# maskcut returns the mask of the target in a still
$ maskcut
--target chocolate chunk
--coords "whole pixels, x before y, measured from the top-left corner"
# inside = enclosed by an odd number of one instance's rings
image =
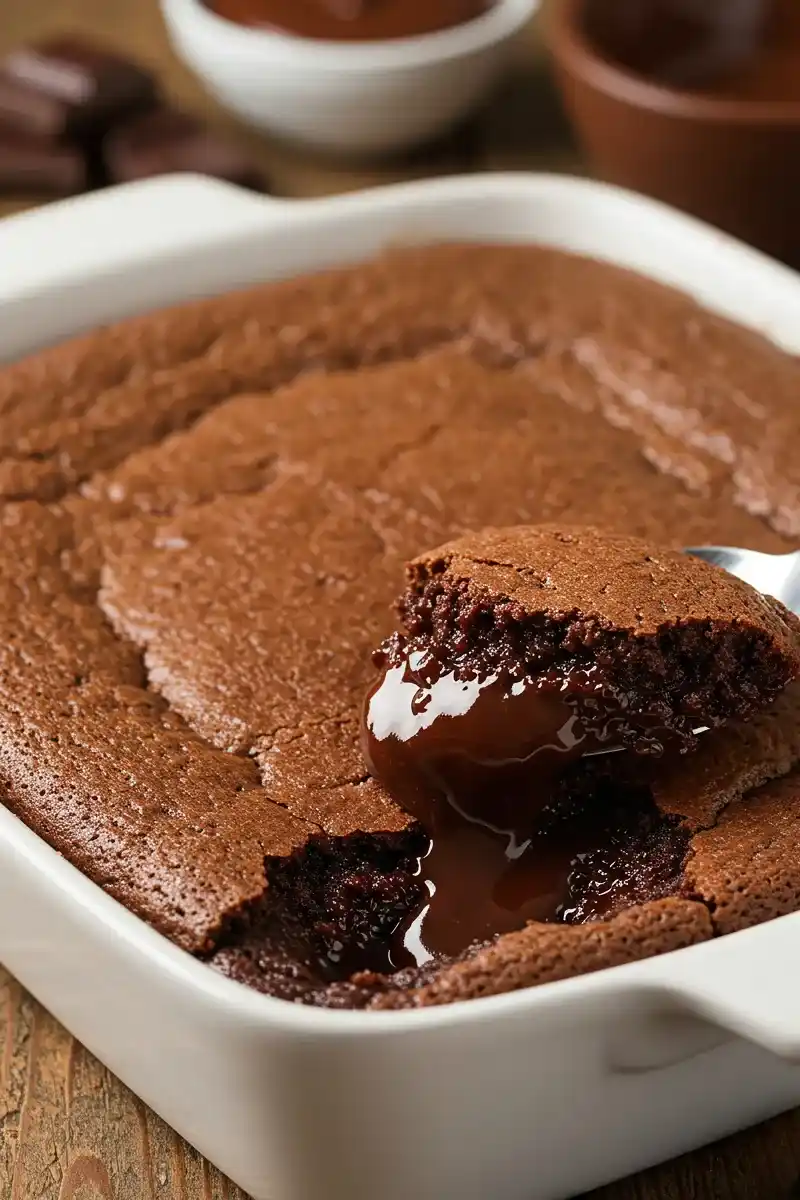
[[[49,138],[82,140],[105,131],[116,119],[153,104],[156,94],[155,80],[149,72],[132,62],[92,44],[64,37],[15,50],[0,63],[0,121],[7,127]]]
[[[104,155],[109,177],[112,182],[120,183],[173,172],[195,172],[212,176],[255,190],[263,190],[265,183],[262,173],[247,153],[233,141],[209,127],[190,114],[162,107],[128,121],[111,132],[104,141]]]
[[[87,170],[84,158],[79,150],[30,135],[0,128],[0,191],[7,194],[69,195],[83,190],[86,185]]]

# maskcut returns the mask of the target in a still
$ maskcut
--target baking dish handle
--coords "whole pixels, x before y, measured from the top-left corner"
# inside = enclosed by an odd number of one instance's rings
[[[269,223],[270,215],[283,216],[294,203],[266,197],[214,179],[189,173],[161,177],[106,189],[43,206],[0,221],[0,303],[64,281],[107,271],[132,260],[138,249],[147,254],[169,252],[242,225]]]
[[[648,983],[656,982],[659,993],[667,993],[670,1004],[764,1048],[785,1059],[800,1063],[800,912],[651,961],[654,973],[648,976]]]

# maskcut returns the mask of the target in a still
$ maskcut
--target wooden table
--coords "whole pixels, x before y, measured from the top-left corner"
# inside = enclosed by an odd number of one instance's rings
[[[246,1200],[244,1195],[158,1119],[0,968],[0,1200]],[[236,134],[251,146],[269,174],[275,191],[286,196],[317,195],[399,180],[468,170],[525,169],[581,170],[544,72],[535,27],[520,48],[518,68],[487,110],[440,145],[386,165],[354,167],[319,161],[238,127]],[[594,1194],[595,1200],[788,1200],[800,1196],[800,1114],[795,1113]],[[0,0],[0,53],[17,42],[59,29],[85,31],[140,57],[158,71],[171,97],[225,127],[235,123],[215,107],[169,50],[155,0]],[[32,202],[0,200],[0,214],[19,210]]]

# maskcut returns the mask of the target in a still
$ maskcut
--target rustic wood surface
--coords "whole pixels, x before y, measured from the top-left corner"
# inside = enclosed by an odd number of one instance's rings
[[[0,968],[0,1200],[246,1200],[243,1194],[157,1118]],[[534,26],[520,48],[519,62],[495,100],[481,115],[439,145],[386,165],[352,167],[313,159],[238,127],[236,134],[251,146],[269,174],[275,192],[287,196],[318,195],[398,180],[461,171],[529,168],[578,171],[582,168],[549,87]],[[794,1113],[594,1194],[594,1200],[779,1200],[800,1199],[800,1114]],[[155,0],[0,0],[0,53],[16,43],[56,30],[86,31],[137,56],[158,71],[172,99],[206,115],[222,128],[235,125],[203,92],[168,47]],[[0,214],[17,211],[36,201],[0,199]]]

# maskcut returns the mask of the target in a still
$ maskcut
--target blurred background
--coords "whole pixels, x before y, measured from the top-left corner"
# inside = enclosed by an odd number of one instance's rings
[[[10,0],[0,6],[0,57],[61,32],[108,46],[140,62],[154,72],[168,102],[197,115],[245,149],[264,173],[266,188],[282,196],[315,196],[404,180],[467,171],[532,169],[581,170],[581,159],[563,117],[546,64],[538,16],[529,19],[512,50],[505,75],[479,110],[427,144],[387,157],[378,154],[356,160],[295,145],[246,124],[217,101],[171,46],[158,0]],[[15,212],[50,198],[46,189],[35,190],[35,180],[25,186],[11,185],[0,168],[0,213]],[[2,160],[2,117],[0,113],[0,164]]]
[[[283,0],[9,0],[0,9],[0,213],[11,213],[65,194],[173,170],[199,170],[286,197],[311,196],[452,172],[542,170],[590,173],[645,192],[690,211],[790,262],[800,263],[800,0]]]

